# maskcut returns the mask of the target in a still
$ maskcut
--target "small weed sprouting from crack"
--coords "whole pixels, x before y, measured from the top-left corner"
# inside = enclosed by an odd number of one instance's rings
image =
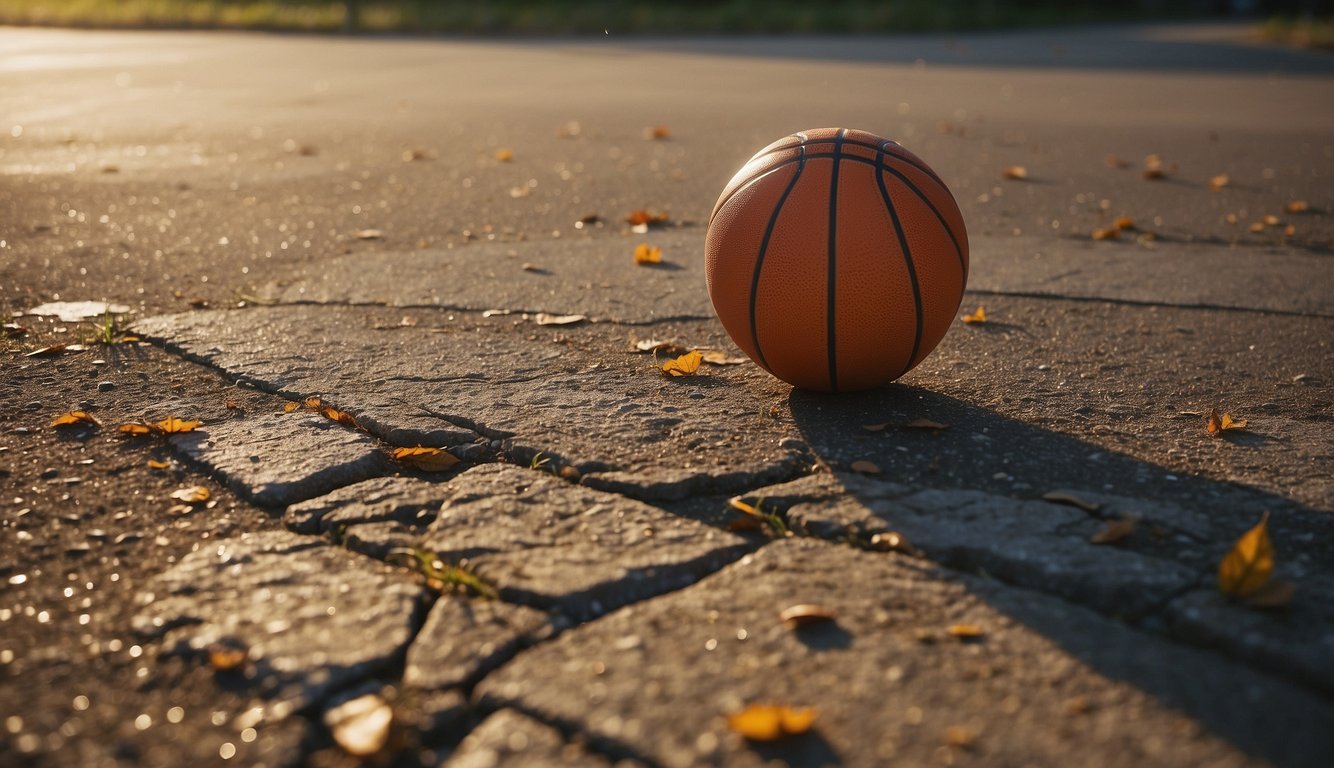
[[[789,527],[782,513],[776,510],[764,510],[764,497],[758,497],[753,504],[747,502],[741,497],[734,497],[728,501],[729,506],[745,516],[738,522],[744,524],[736,527],[744,529],[746,522],[751,522],[753,526],[764,530],[766,534],[775,539],[793,537],[794,533]]]
[[[495,589],[465,567],[446,563],[435,554],[417,547],[393,550],[386,559],[387,562],[404,566],[416,571],[424,577],[427,586],[436,592],[461,591],[486,599],[498,599],[498,594]]]
[[[551,460],[550,457],[545,456],[543,452],[539,451],[533,455],[529,463],[528,469],[536,471],[541,470],[549,464]]]

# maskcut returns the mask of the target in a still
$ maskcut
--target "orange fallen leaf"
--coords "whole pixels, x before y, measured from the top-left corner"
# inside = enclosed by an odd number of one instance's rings
[[[1229,185],[1229,180],[1228,174],[1220,174],[1211,178],[1209,183],[1211,190],[1218,191]]]
[[[1114,227],[1109,228],[1099,228],[1092,231],[1091,238],[1096,241],[1113,240],[1120,240],[1120,230]]]
[[[985,324],[987,321],[985,310],[983,306],[978,306],[974,313],[962,315],[962,321],[967,324]]]
[[[242,666],[246,660],[248,655],[246,650],[218,643],[209,646],[207,651],[209,664],[215,671],[232,671]]]
[[[1221,561],[1218,568],[1218,586],[1223,595],[1232,599],[1245,598],[1255,594],[1270,581],[1274,565],[1274,554],[1267,528],[1269,513],[1265,512],[1259,522],[1239,538]]]
[[[1310,209],[1308,203],[1304,200],[1290,200],[1284,207],[1285,212],[1292,214],[1298,214],[1307,212]]]
[[[494,154],[494,158],[499,162],[503,162],[507,163],[512,161],[514,157],[514,154],[512,150],[508,148],[498,148]]]
[[[1133,219],[1125,214],[1115,219],[1112,226],[1116,229],[1121,231],[1134,229],[1135,225]]]
[[[322,406],[322,398],[318,396],[308,396],[303,401],[303,405],[308,409],[318,411]]]
[[[638,209],[633,211],[626,217],[625,222],[633,226],[638,226],[643,225],[648,226],[659,225],[668,221],[668,215],[663,211],[652,212],[647,209]]]
[[[1147,180],[1161,180],[1166,178],[1166,174],[1160,167],[1154,167],[1152,168],[1145,168],[1142,173],[1143,178]]]
[[[358,239],[365,240],[371,240],[382,239],[384,232],[379,229],[369,228],[355,231],[352,235]]]
[[[1245,429],[1248,425],[1248,420],[1235,420],[1227,413],[1220,414],[1216,408],[1212,408],[1206,419],[1206,429],[1209,434],[1216,437],[1221,436],[1227,431]]]
[[[1275,214],[1265,214],[1262,219],[1263,223],[1267,226],[1277,226],[1282,222]]]
[[[203,486],[195,486],[193,487],[179,489],[171,493],[170,498],[176,499],[190,504],[201,503],[208,500],[211,495],[209,489]]]
[[[693,375],[698,371],[703,358],[702,354],[695,349],[685,354],[667,361],[661,366],[661,370],[670,377],[681,377]]]
[[[703,362],[711,365],[720,366],[727,366],[745,364],[749,358],[741,357],[732,357],[727,355],[722,352],[714,350],[703,353],[702,358]]]
[[[946,633],[961,640],[974,640],[979,639],[985,636],[985,631],[980,627],[976,625],[959,623],[950,626],[946,629]]]
[[[862,474],[873,475],[878,475],[883,472],[878,465],[868,460],[855,460],[849,464],[849,469]]]
[[[647,243],[641,243],[635,248],[634,257],[636,264],[642,265],[651,264],[657,264],[661,262],[661,250],[658,246],[653,246]]]
[[[295,402],[289,402],[284,405],[283,409],[285,413],[290,413],[296,410],[299,406],[299,404]]]
[[[1002,178],[1009,180],[1024,180],[1028,178],[1028,172],[1024,166],[1016,165],[1012,165],[1003,169],[1002,174]]]
[[[760,512],[758,508],[759,504],[753,505],[743,500],[739,497],[734,497],[728,501],[729,506],[741,513],[750,517],[759,519],[765,516]]]
[[[670,138],[670,129],[664,125],[657,125],[643,130],[643,135],[646,140],[665,140]]]
[[[54,427],[71,426],[83,424],[100,425],[100,422],[91,414],[86,411],[80,410],[65,413],[58,416],[51,422],[50,426]]]
[[[1088,539],[1094,544],[1115,544],[1124,540],[1132,534],[1138,522],[1135,517],[1122,517],[1108,522]]]
[[[731,730],[752,741],[773,741],[789,735],[798,735],[808,731],[817,717],[814,708],[793,708],[785,705],[767,704],[752,704],[740,711],[727,715],[727,724]]]
[[[153,424],[161,434],[171,434],[184,433],[193,431],[202,425],[203,421],[193,420],[184,420],[173,417],[169,417]]]
[[[441,448],[417,446],[397,448],[391,454],[395,460],[423,471],[432,472],[446,471],[461,461],[457,458]]]
[[[118,432],[124,435],[133,437],[146,436],[156,434],[157,430],[152,425],[141,423],[128,423],[122,424],[117,427]]]
[[[147,461],[147,465],[150,469],[159,470],[164,470],[170,468],[170,462],[162,461],[154,459],[150,459]]]
[[[792,627],[799,627],[835,621],[837,617],[836,612],[829,608],[818,604],[797,604],[789,607],[780,612],[779,618],[782,623]]]
[[[361,427],[355,419],[349,412],[336,409],[330,406],[323,406],[319,412],[327,418],[340,424],[356,428]]]
[[[972,749],[976,744],[978,736],[976,732],[964,726],[955,725],[947,728],[944,735],[944,741],[947,745],[966,750]]]
[[[1116,154],[1110,154],[1105,157],[1105,163],[1108,167],[1120,169],[1129,167],[1131,163],[1118,157]]]
[[[1249,227],[1249,231],[1256,234],[1264,232],[1265,227],[1264,223],[1258,221],[1252,223]]]

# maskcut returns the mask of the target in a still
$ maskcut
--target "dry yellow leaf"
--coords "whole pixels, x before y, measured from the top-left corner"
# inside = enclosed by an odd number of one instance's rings
[[[394,449],[391,455],[395,460],[420,470],[428,472],[439,472],[448,470],[460,462],[458,458],[441,448],[433,447],[415,446],[417,447],[403,447]]]
[[[1248,420],[1235,420],[1227,413],[1220,414],[1216,408],[1212,408],[1206,419],[1206,429],[1209,434],[1216,437],[1221,436],[1227,431],[1245,429],[1248,425]]]
[[[147,462],[147,466],[151,469],[158,470],[164,470],[170,468],[170,462],[153,459],[149,459]]]
[[[512,150],[508,148],[500,148],[495,151],[494,156],[497,161],[502,162],[512,162],[514,155]]]
[[[1239,538],[1220,563],[1218,570],[1218,587],[1226,597],[1234,599],[1245,598],[1255,594],[1270,581],[1274,565],[1274,555],[1267,529],[1269,513],[1265,512],[1259,522]]]
[[[215,671],[232,671],[242,666],[246,660],[248,655],[246,650],[218,643],[216,643],[208,647],[207,651],[209,664]]]
[[[307,409],[318,411],[322,406],[322,398],[318,396],[310,396],[303,399],[303,404]]]
[[[1260,233],[1264,231],[1265,227],[1264,223],[1258,221],[1252,223],[1249,227],[1249,231],[1256,234]]]
[[[647,243],[641,243],[635,248],[634,257],[636,264],[642,265],[649,264],[657,264],[661,262],[661,250],[658,246],[653,246]]]
[[[295,402],[289,402],[284,405],[284,412],[290,413],[296,410],[299,406],[299,404]]]
[[[971,749],[975,746],[978,737],[976,732],[964,726],[956,725],[947,728],[944,735],[944,740],[947,745],[966,750]]]
[[[763,514],[757,509],[757,505],[753,505],[743,500],[739,497],[734,497],[728,501],[729,506],[741,513],[754,518],[762,518]]]
[[[157,430],[151,425],[140,423],[126,423],[118,426],[118,430],[121,434],[133,437],[144,436],[155,434]]]
[[[1211,178],[1209,183],[1211,190],[1218,191],[1229,185],[1229,180],[1228,174],[1220,174]]]
[[[625,222],[633,226],[649,226],[660,225],[666,223],[668,219],[668,215],[661,211],[653,212],[646,209],[638,209],[633,211],[626,217]]]
[[[1114,227],[1109,228],[1100,228],[1093,230],[1091,237],[1094,241],[1112,240],[1116,240],[1120,238],[1120,230]]]
[[[1275,214],[1265,214],[1262,219],[1263,223],[1267,226],[1277,226],[1282,222]]]
[[[171,493],[169,497],[191,504],[206,502],[210,497],[210,492],[208,488],[203,486],[195,486],[193,487],[179,489]]]
[[[696,349],[670,360],[662,365],[661,370],[670,377],[681,377],[693,375],[699,370],[703,357]]]
[[[670,138],[670,129],[664,125],[656,125],[656,126],[645,128],[642,134],[646,140],[665,140]]]
[[[986,633],[980,626],[969,624],[960,623],[949,626],[946,631],[948,634],[961,640],[973,640],[982,638]]]
[[[837,616],[836,612],[829,608],[816,604],[798,604],[789,607],[780,612],[779,617],[781,622],[792,627],[798,627],[835,621]]]
[[[158,432],[165,434],[171,434],[191,432],[202,425],[203,421],[193,420],[184,420],[173,417],[168,417],[154,424]]]
[[[1121,542],[1132,534],[1137,524],[1137,519],[1132,517],[1122,517],[1108,522],[1090,537],[1090,542],[1094,544],[1115,544]]]
[[[732,357],[727,355],[722,352],[714,350],[702,353],[702,362],[712,365],[721,366],[739,365],[747,362],[749,358],[741,357]]]
[[[338,423],[356,428],[361,427],[353,416],[348,412],[339,410],[329,406],[323,406],[318,411],[327,418]]]
[[[86,411],[78,410],[64,413],[58,416],[51,422],[50,427],[72,426],[82,424],[100,425],[100,422],[91,414]]]
[[[1010,180],[1024,180],[1028,178],[1028,172],[1024,166],[1016,165],[1012,165],[1003,169],[1002,174],[1002,178]]]
[[[752,741],[773,741],[788,735],[798,735],[808,731],[817,717],[814,708],[793,708],[785,705],[765,704],[751,704],[742,710],[727,716],[728,727],[733,731]]]
[[[560,315],[555,315],[544,313],[537,313],[534,317],[535,322],[539,325],[543,326],[556,325],[571,325],[579,323],[587,319],[585,315],[580,314]]]
[[[849,469],[855,472],[868,475],[878,475],[882,473],[880,467],[874,463],[868,460],[855,460],[849,464]]]
[[[1290,214],[1298,214],[1307,212],[1310,209],[1308,203],[1304,200],[1293,200],[1286,203],[1284,210]]]
[[[355,231],[353,235],[355,238],[363,240],[371,240],[382,239],[384,232],[380,229],[368,228]]]
[[[974,313],[962,315],[962,321],[967,324],[985,324],[987,321],[985,310],[983,306],[978,306]]]
[[[1112,226],[1116,229],[1121,231],[1134,229],[1135,225],[1133,219],[1125,214],[1115,219]]]

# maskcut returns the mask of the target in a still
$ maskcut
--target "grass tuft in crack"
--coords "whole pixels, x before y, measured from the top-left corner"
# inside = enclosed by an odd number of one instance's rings
[[[498,599],[498,594],[495,589],[465,567],[446,563],[435,554],[420,548],[415,547],[393,550],[386,559],[391,563],[401,565],[413,569],[423,576],[428,587],[438,592],[461,591],[486,599]]]

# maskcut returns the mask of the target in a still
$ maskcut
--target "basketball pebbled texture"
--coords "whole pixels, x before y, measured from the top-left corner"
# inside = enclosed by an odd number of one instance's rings
[[[935,348],[951,325],[960,306],[968,272],[968,243],[962,215],[950,191],[929,166],[897,143],[863,131],[829,128],[795,133],[762,149],[727,183],[712,212],[706,238],[706,280],[715,311],[731,338],[752,360],[782,380],[804,389],[839,393],[871,388],[901,377]]]

